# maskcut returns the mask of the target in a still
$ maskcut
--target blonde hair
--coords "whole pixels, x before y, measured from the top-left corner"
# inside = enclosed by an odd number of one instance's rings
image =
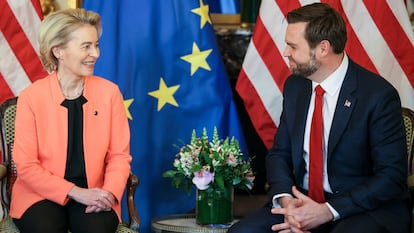
[[[59,62],[52,52],[53,48],[57,46],[65,46],[69,42],[71,33],[77,29],[85,25],[90,25],[95,27],[100,37],[102,29],[100,16],[97,13],[79,8],[69,9],[57,11],[47,16],[41,23],[39,30],[39,34],[40,58],[45,69],[51,72],[56,70]]]

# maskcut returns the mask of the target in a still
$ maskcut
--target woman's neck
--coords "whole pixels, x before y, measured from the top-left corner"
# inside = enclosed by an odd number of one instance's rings
[[[62,93],[65,97],[67,99],[75,99],[82,95],[84,87],[84,78],[82,77],[77,77],[62,75],[61,73],[57,72],[57,77]]]

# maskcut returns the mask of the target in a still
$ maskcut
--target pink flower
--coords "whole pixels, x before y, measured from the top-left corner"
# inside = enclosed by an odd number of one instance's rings
[[[204,170],[200,170],[196,172],[194,172],[194,177],[192,180],[192,181],[196,186],[199,190],[204,190],[208,188],[209,187],[209,183],[213,181],[214,177],[214,173]]]

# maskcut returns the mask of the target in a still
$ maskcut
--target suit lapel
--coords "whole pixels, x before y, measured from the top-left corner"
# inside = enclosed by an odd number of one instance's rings
[[[328,152],[328,157],[331,155],[340,139],[350,119],[355,105],[357,101],[357,98],[353,94],[357,87],[357,80],[355,74],[354,63],[350,60],[347,72],[341,88],[331,128],[329,137]]]

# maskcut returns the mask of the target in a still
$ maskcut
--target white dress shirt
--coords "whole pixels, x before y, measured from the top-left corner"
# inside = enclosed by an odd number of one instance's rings
[[[344,57],[339,67],[321,83],[312,82],[312,86],[313,92],[310,101],[305,130],[304,139],[303,155],[306,165],[306,171],[303,180],[303,188],[307,190],[308,188],[309,162],[309,144],[311,123],[314,109],[315,88],[318,84],[325,90],[325,94],[323,96],[323,150],[324,171],[323,172],[323,186],[325,192],[332,193],[332,190],[329,183],[327,168],[327,150],[329,135],[341,87],[348,67],[349,61],[347,55],[344,53]],[[288,195],[290,194],[281,194],[273,196],[273,207],[281,207],[277,201],[277,198]],[[339,219],[339,215],[336,210],[332,208],[331,204],[326,203],[328,207],[334,215],[334,220]]]
[[[305,129],[304,142],[303,154],[306,165],[306,172],[303,179],[303,188],[308,190],[309,155],[310,133],[311,123],[314,110],[315,92],[316,85],[320,85],[325,90],[325,94],[323,96],[323,154],[324,167],[323,176],[323,183],[324,191],[332,193],[331,187],[330,187],[328,179],[327,166],[327,150],[329,135],[335,111],[336,106],[338,99],[341,86],[345,77],[348,65],[348,57],[345,55],[343,60],[339,67],[329,76],[321,83],[312,82],[312,87],[313,91],[310,102]]]

